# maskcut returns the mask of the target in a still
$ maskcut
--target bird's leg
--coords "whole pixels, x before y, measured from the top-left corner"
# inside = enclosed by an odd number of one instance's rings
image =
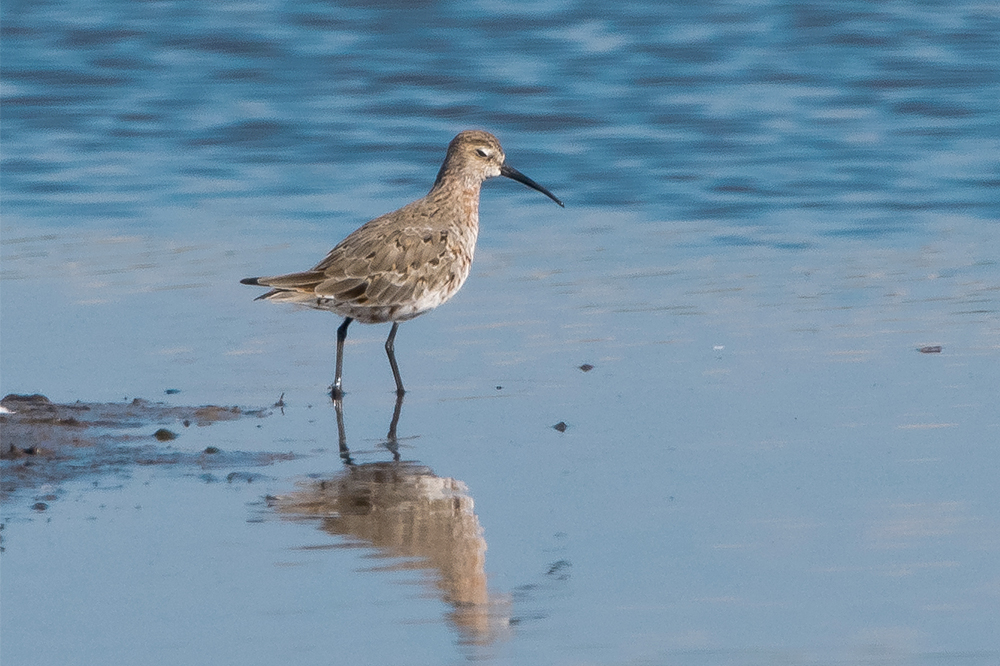
[[[398,322],[394,322],[391,330],[385,344],[385,349],[391,366],[397,389],[397,396],[401,396],[405,394],[405,390],[402,383],[400,374],[394,353],[394,341],[398,327]]]
[[[343,323],[338,327],[337,332],[336,365],[335,381],[331,389],[331,398],[334,400],[339,400],[343,398],[342,381],[343,351],[349,324],[354,320],[350,317],[345,317]]]
[[[354,462],[351,457],[347,442],[344,420],[342,402],[341,398],[335,398],[333,401],[336,413],[338,429],[338,436],[340,456],[344,464],[348,466],[353,466]]]
[[[394,411],[390,424],[386,443],[386,447],[393,455],[394,461],[399,462],[400,456],[398,445],[397,429],[404,397],[402,393],[397,393]]]

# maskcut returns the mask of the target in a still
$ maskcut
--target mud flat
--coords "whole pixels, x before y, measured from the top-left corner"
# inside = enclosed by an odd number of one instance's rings
[[[0,497],[6,502],[20,491],[52,486],[83,476],[122,472],[135,465],[171,465],[203,470],[265,466],[297,457],[293,453],[224,451],[212,446],[196,452],[184,451],[169,444],[188,428],[209,426],[218,422],[249,418],[266,418],[271,410],[209,405],[193,407],[167,405],[138,398],[123,403],[86,403],[57,404],[40,394],[24,395],[9,394],[0,401],[0,467],[3,477],[0,486]],[[253,474],[233,471],[225,479],[251,481]],[[38,511],[47,508],[36,504]]]

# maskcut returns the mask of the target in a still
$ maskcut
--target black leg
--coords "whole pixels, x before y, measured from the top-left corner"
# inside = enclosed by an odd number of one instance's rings
[[[345,465],[352,466],[354,463],[351,457],[347,443],[342,404],[342,400],[336,397],[333,401],[335,407],[338,429],[338,435],[340,456]]]
[[[352,318],[346,317],[343,322],[337,330],[336,372],[334,384],[331,388],[331,397],[335,400],[340,400],[344,394],[342,388],[342,377],[343,355],[344,344],[346,339],[348,327],[353,320]]]
[[[394,322],[391,330],[385,344],[385,349],[391,366],[397,389],[397,396],[401,396],[405,394],[405,390],[402,383],[400,374],[394,353],[394,341],[398,327],[398,322]]]
[[[398,462],[400,458],[398,447],[397,429],[404,397],[402,393],[397,393],[394,411],[390,424],[386,443],[386,447],[393,455],[394,461]]]

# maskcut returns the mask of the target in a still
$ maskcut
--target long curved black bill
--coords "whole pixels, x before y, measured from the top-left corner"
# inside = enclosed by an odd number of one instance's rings
[[[562,207],[565,205],[554,195],[548,190],[520,172],[504,163],[500,169],[500,174],[523,184],[544,194]]]

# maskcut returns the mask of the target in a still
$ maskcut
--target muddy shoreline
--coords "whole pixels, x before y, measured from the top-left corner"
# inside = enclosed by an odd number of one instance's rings
[[[297,458],[294,453],[226,451],[210,446],[198,451],[187,451],[173,444],[189,427],[206,427],[219,422],[250,418],[264,419],[271,414],[271,409],[249,409],[233,406],[174,406],[138,398],[123,403],[54,403],[41,394],[25,395],[9,394],[0,401],[0,471],[0,498],[6,503],[29,491],[45,488],[45,497],[31,499],[34,510],[46,510],[45,499],[54,500],[59,484],[85,476],[127,472],[132,466],[169,465],[200,470],[208,481],[252,482],[256,475],[242,470]]]

